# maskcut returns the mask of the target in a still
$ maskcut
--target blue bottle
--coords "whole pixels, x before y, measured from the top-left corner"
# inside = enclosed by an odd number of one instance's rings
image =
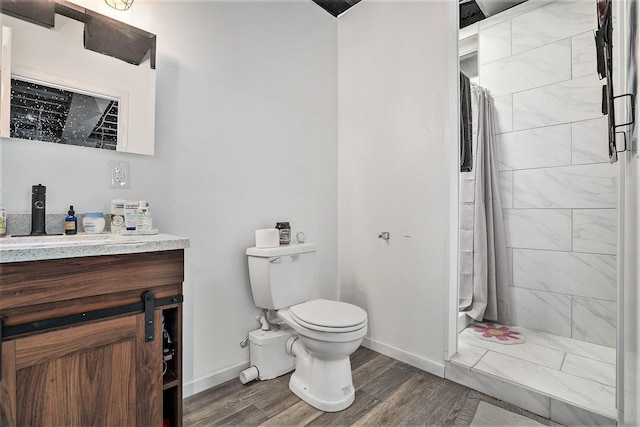
[[[71,204],[69,211],[68,210],[68,215],[65,219],[64,226],[65,234],[70,235],[76,234],[77,232],[77,220],[73,206]]]

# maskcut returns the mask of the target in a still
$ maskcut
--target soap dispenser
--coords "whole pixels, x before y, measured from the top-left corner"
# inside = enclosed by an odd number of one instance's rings
[[[71,205],[68,212],[68,215],[65,219],[64,226],[65,234],[70,235],[76,234],[77,232],[77,218],[75,215],[74,207]]]

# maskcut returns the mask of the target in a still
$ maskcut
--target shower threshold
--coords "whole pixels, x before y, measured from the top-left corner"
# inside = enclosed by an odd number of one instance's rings
[[[519,327],[511,328],[524,333],[527,341],[521,344],[504,345],[478,339],[464,329],[458,334],[458,351],[445,366],[445,378],[518,406],[559,423],[567,425],[615,425],[617,414],[615,406],[615,349],[586,342]]]

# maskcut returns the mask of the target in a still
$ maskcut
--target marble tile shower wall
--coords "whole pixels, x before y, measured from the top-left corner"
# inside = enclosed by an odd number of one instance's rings
[[[597,75],[593,32],[596,27],[595,2],[580,0],[560,0],[479,30],[479,83],[490,90],[495,100],[498,133],[497,140],[503,204],[512,277],[513,322],[517,325],[608,346],[615,347],[616,293],[616,202],[617,174],[615,166],[609,164],[606,143],[606,118],[601,113],[601,82]]]

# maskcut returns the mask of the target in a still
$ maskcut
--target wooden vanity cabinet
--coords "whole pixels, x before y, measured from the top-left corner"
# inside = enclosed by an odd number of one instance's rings
[[[142,426],[182,426],[182,350],[181,346],[182,314],[183,250],[8,263],[0,264],[0,315],[4,320],[1,361],[0,398],[0,426],[64,426],[111,425]],[[140,309],[145,292],[152,292],[155,299],[154,306],[148,305],[147,318],[154,318],[148,330],[144,311]],[[171,342],[163,338],[163,325]],[[73,323],[61,325],[66,319],[74,319]]]

